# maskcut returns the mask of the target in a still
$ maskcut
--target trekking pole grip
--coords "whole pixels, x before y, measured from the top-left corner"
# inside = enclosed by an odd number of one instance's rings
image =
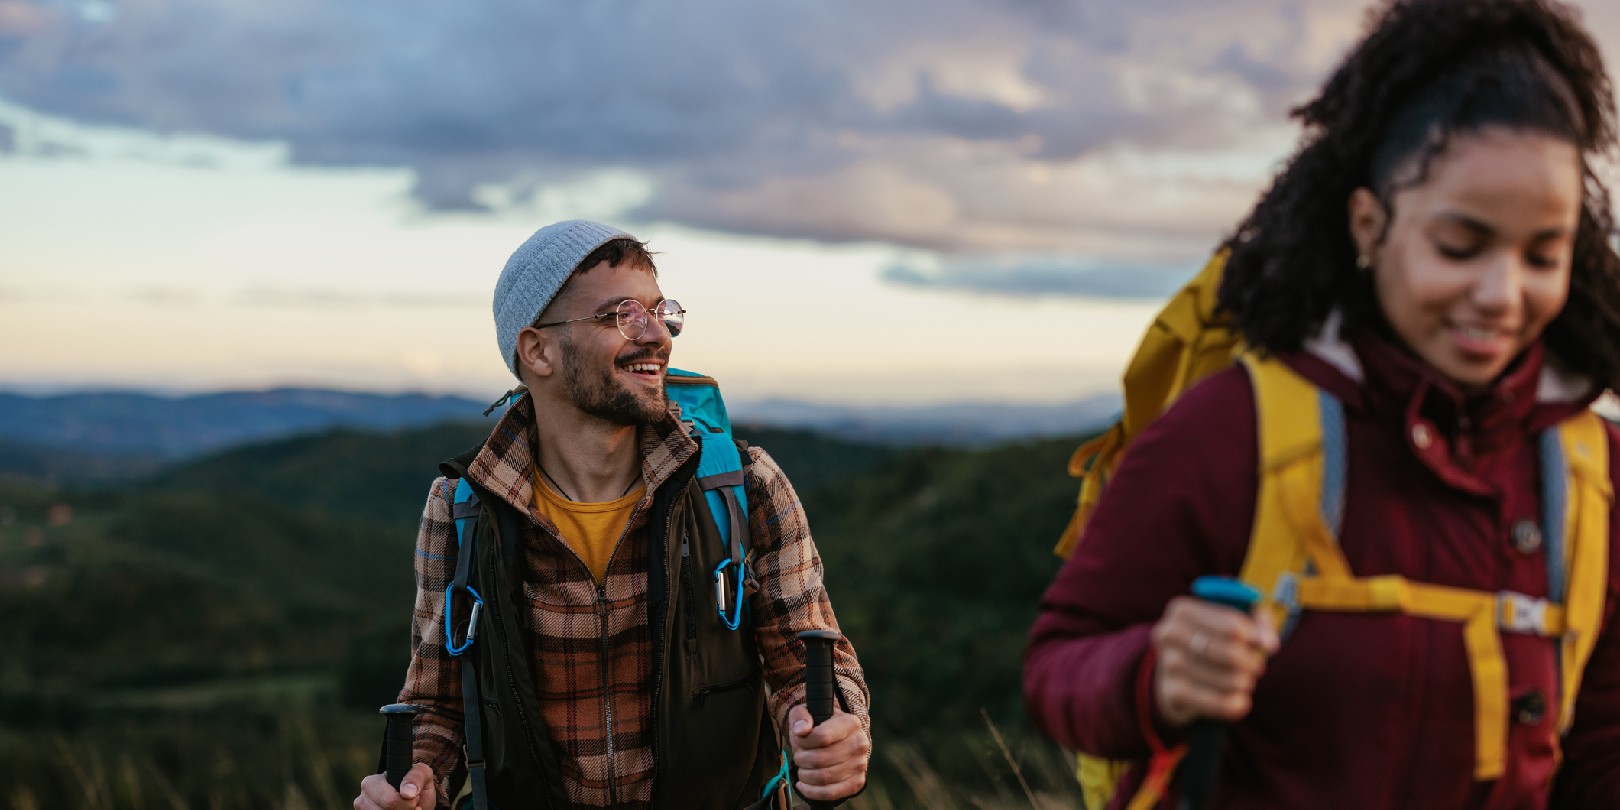
[[[1183,783],[1181,805],[1181,810],[1203,810],[1208,807],[1219,775],[1219,762],[1224,746],[1227,727],[1225,723],[1211,720],[1198,720],[1189,728],[1186,757],[1182,764]],[[1248,614],[1259,601],[1262,595],[1251,586],[1229,577],[1205,576],[1193,581],[1192,594],[1203,601],[1228,607]]]
[[[403,703],[384,705],[379,712],[386,717],[385,746],[385,771],[387,783],[397,791],[400,787],[402,780],[413,764],[414,733],[414,720],[420,709],[415,705]]]
[[[805,644],[805,666],[806,706],[815,725],[819,725],[832,717],[835,706],[835,698],[832,656],[834,644],[842,638],[839,632],[828,630],[809,630],[798,633],[798,638]],[[834,806],[833,802],[809,801],[809,807],[813,810],[828,810]]]

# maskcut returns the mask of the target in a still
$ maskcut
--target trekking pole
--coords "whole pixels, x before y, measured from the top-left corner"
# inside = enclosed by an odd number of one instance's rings
[[[819,725],[832,717],[835,705],[834,680],[832,661],[833,645],[843,637],[839,632],[828,630],[809,630],[798,633],[798,637],[805,645],[805,667],[806,705],[814,724]],[[830,810],[835,803],[813,800],[808,803],[811,810]]]
[[[1187,754],[1182,766],[1183,784],[1181,810],[1204,810],[1209,804],[1219,773],[1219,762],[1224,746],[1227,727],[1225,723],[1209,720],[1197,720],[1189,730]],[[1225,606],[1248,614],[1261,597],[1258,591],[1246,584],[1228,577],[1204,576],[1194,581],[1192,591],[1194,596],[1204,601]]]
[[[402,779],[413,765],[414,719],[421,709],[415,705],[403,703],[394,703],[382,707],[379,712],[386,717],[385,746],[385,770],[387,782],[398,792]]]

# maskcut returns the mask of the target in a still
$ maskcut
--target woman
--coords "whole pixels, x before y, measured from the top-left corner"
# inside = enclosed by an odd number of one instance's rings
[[[1386,6],[1316,99],[1295,111],[1307,129],[1304,145],[1225,244],[1230,253],[1218,299],[1248,346],[1342,405],[1347,467],[1337,544],[1350,571],[1473,593],[1518,592],[1544,619],[1550,588],[1539,437],[1580,416],[1603,389],[1620,387],[1620,260],[1610,245],[1609,193],[1590,166],[1615,148],[1614,102],[1598,49],[1568,9],[1547,0],[1407,0]],[[1305,611],[1282,632],[1265,612],[1251,616],[1185,596],[1197,576],[1238,574],[1247,557],[1261,476],[1251,373],[1240,367],[1218,373],[1183,396],[1136,440],[1110,482],[1080,544],[1046,595],[1026,653],[1025,691],[1032,715],[1049,736],[1084,753],[1133,762],[1111,806],[1124,807],[1143,780],[1150,756],[1177,748],[1196,719],[1229,723],[1213,806],[1224,808],[1473,808],[1620,807],[1620,568],[1613,546],[1620,529],[1611,505],[1598,515],[1597,536],[1615,562],[1594,581],[1602,600],[1595,643],[1573,698],[1573,725],[1560,730],[1561,639],[1527,632],[1492,633],[1502,671],[1480,676],[1475,645],[1459,623],[1397,611]],[[1482,709],[1493,677],[1505,682],[1507,713],[1493,720]],[[1605,429],[1613,487],[1618,434]],[[1179,778],[1158,806],[1175,807]]]

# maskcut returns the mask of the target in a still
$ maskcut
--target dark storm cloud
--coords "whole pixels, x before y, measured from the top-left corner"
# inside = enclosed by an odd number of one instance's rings
[[[949,0],[873,3],[839,0],[786,4],[731,0],[650,3],[631,0],[486,0],[470,4],[433,0],[288,0],[272,3],[160,0],[123,4],[0,0],[0,100],[76,121],[287,144],[291,161],[304,165],[405,167],[416,173],[411,195],[430,210],[479,210],[479,186],[499,185],[512,200],[606,169],[630,170],[651,179],[652,196],[631,216],[760,235],[879,241],[950,250],[1046,249],[1084,231],[1072,188],[1036,188],[1025,179],[1032,167],[1062,167],[1122,147],[1220,150],[1242,142],[1259,125],[1278,122],[1291,97],[1320,77],[1303,28],[1324,7],[1360,6],[1357,0],[1305,3],[1271,0],[1124,0],[1067,3]],[[1014,230],[994,220],[998,211],[1049,212]]]

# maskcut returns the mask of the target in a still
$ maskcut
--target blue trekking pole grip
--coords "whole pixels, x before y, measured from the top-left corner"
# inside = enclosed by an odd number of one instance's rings
[[[385,773],[388,784],[398,792],[402,780],[413,764],[414,730],[413,722],[420,709],[414,704],[396,703],[383,706],[379,711],[386,717],[385,746]]]
[[[798,638],[805,644],[805,666],[806,706],[815,725],[819,725],[832,717],[835,707],[834,678],[832,660],[833,645],[843,637],[839,632],[828,630],[809,630],[798,633]],[[820,801],[809,801],[810,810],[830,810],[835,803]]]
[[[1198,720],[1189,728],[1186,757],[1181,766],[1183,780],[1181,810],[1203,810],[1208,807],[1219,773],[1219,761],[1224,747],[1226,723],[1208,720]],[[1258,590],[1231,577],[1205,576],[1195,580],[1192,587],[1193,596],[1203,601],[1224,606],[1248,614],[1262,597]]]

